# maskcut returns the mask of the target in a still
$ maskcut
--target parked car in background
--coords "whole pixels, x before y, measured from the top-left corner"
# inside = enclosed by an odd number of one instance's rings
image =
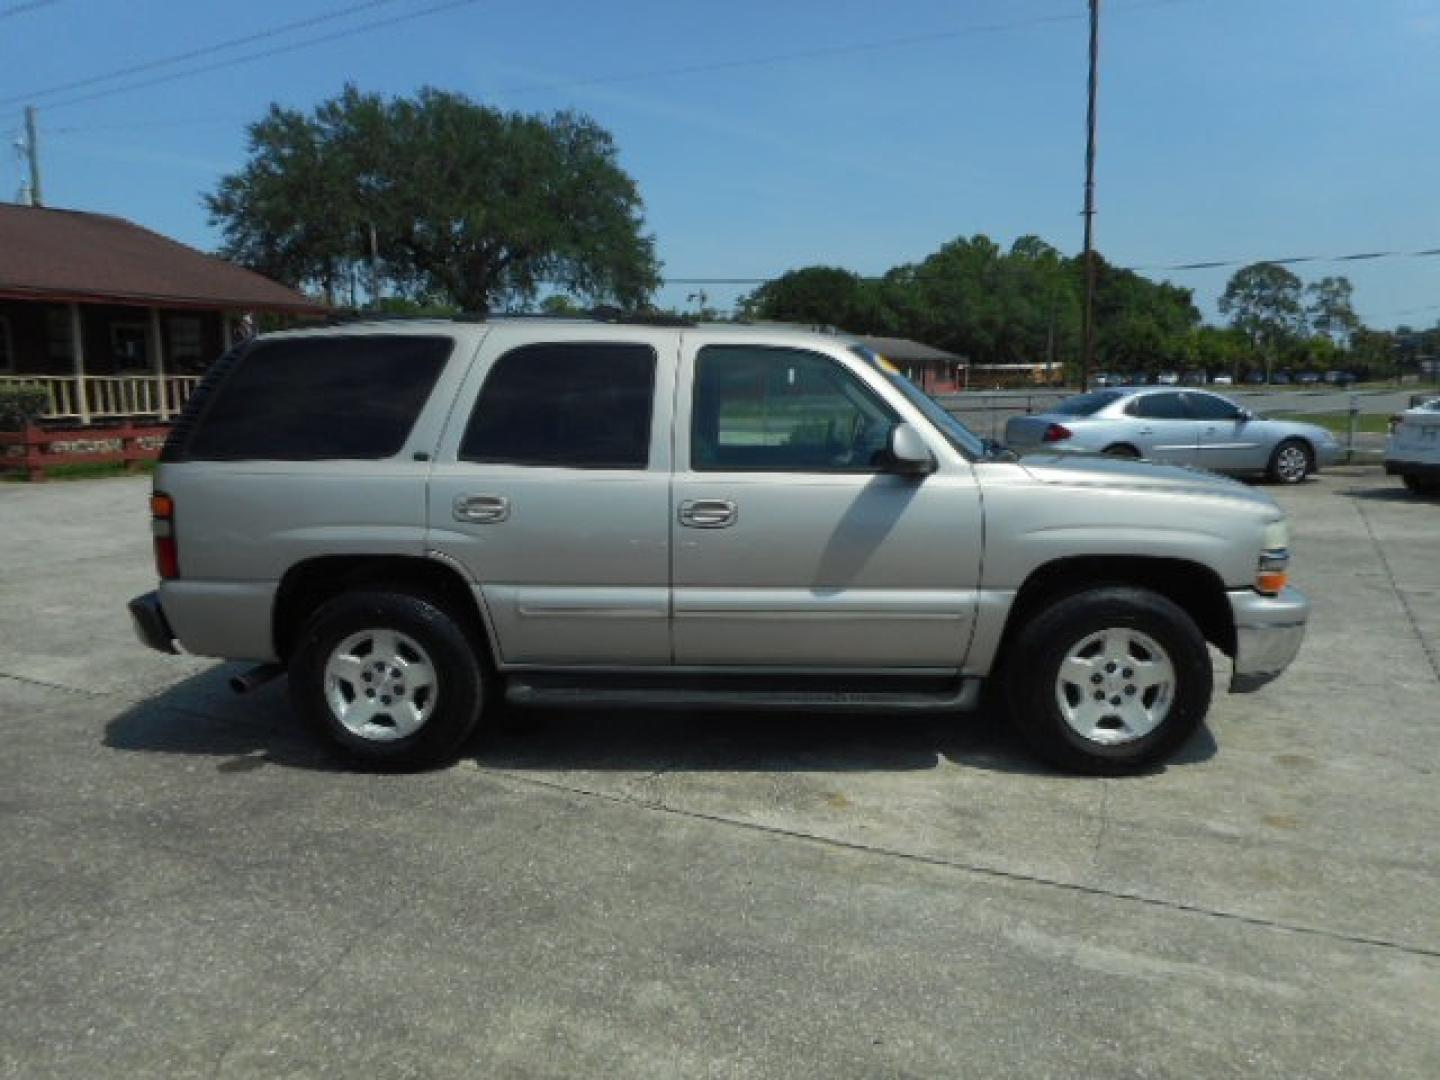
[[[1387,474],[1400,476],[1409,489],[1419,494],[1440,495],[1440,396],[1410,408],[1395,418],[1386,447],[1384,459]]]
[[[1303,371],[1295,375],[1294,382],[1300,385],[1315,385],[1321,383],[1321,377],[1318,373],[1311,371]]]
[[[1115,384],[1116,376],[1106,372],[1095,372],[1091,379],[1091,384],[1096,387],[1108,387]]]
[[[1156,380],[1157,385],[1166,386],[1175,386],[1179,384],[1180,378],[1178,373],[1171,371],[1166,371],[1159,374]]]
[[[140,640],[157,649],[256,661],[237,690],[286,673],[294,710],[359,762],[392,769],[449,760],[500,702],[557,707],[870,711],[883,718],[970,709],[993,676],[1020,732],[1053,764],[1090,773],[1129,773],[1170,755],[1201,726],[1213,696],[1212,645],[1234,658],[1229,689],[1250,692],[1282,673],[1302,644],[1309,602],[1287,584],[1289,531],[1284,512],[1266,494],[1195,471],[1060,453],[1024,460],[971,432],[864,344],[841,336],[775,328],[694,325],[615,315],[595,320],[389,321],[261,336],[235,348],[213,366],[164,445],[150,506],[160,587],[129,604]]]
[[[1205,385],[1208,380],[1205,372],[1198,370],[1190,370],[1183,373],[1180,381],[1185,385]]]
[[[1213,385],[1231,386],[1234,382],[1233,377],[1227,373],[1216,374],[1212,381]]]
[[[1244,376],[1243,382],[1248,385],[1264,385],[1266,381],[1264,373],[1259,371],[1250,371]]]
[[[1283,371],[1272,373],[1270,381],[1271,385],[1290,385],[1292,381],[1291,375]]]
[[[1100,390],[1065,399],[1045,413],[1011,418],[1005,427],[1005,444],[1018,453],[1060,449],[1083,450],[1238,474],[1265,473],[1272,481],[1294,484],[1338,461],[1344,450],[1331,432],[1317,425],[1263,418],[1219,395],[1204,390]]]

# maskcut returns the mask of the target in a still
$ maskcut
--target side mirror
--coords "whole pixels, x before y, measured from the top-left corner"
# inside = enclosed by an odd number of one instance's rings
[[[1238,419],[1242,422],[1254,421],[1257,418],[1255,413],[1249,409],[1241,407],[1238,411]]]
[[[926,443],[910,423],[899,423],[891,429],[887,447],[888,471],[901,475],[918,476],[928,475],[936,470],[937,462]]]

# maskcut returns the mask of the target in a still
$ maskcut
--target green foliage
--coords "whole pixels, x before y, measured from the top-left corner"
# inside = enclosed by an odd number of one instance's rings
[[[0,430],[18,431],[44,414],[48,406],[48,392],[42,387],[37,385],[15,384],[0,384]]]
[[[643,233],[642,203],[633,180],[618,166],[613,138],[589,118],[566,111],[544,117],[502,112],[453,93],[424,88],[414,99],[362,94],[352,86],[306,115],[277,105],[249,128],[249,162],[238,172],[224,177],[205,201],[212,221],[224,232],[224,255],[294,285],[320,288],[332,302],[344,287],[381,285],[413,301],[479,311],[524,305],[548,282],[591,301],[640,306],[659,283],[653,238]]]
[[[1307,310],[1311,325],[1316,332],[1340,340],[1347,340],[1360,326],[1360,320],[1353,307],[1353,284],[1344,276],[1328,276],[1307,286],[1305,292],[1311,299]]]
[[[1007,251],[982,234],[949,242],[919,263],[895,267],[878,279],[865,279],[841,268],[816,266],[794,271],[764,285],[742,300],[741,312],[749,317],[833,326],[852,332],[904,336],[957,353],[979,363],[1051,362],[1076,366],[1080,358],[1084,273],[1080,259],[1069,259],[1036,236],[1020,236]],[[1097,260],[1097,348],[1103,364],[1134,369],[1173,365],[1189,353],[1189,335],[1200,319],[1189,290],[1155,282]]]
[[[1219,311],[1230,318],[1232,326],[1258,347],[1272,350],[1280,348],[1304,336],[1307,330],[1305,311],[1301,302],[1302,282],[1293,272],[1278,264],[1261,262],[1241,268],[1231,278],[1218,303]]]
[[[586,309],[577,303],[568,295],[557,293],[548,296],[543,299],[539,306],[540,311],[546,314],[561,316],[570,316],[583,314]]]

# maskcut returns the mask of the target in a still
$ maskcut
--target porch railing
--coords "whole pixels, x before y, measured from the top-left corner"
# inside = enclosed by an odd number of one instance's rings
[[[181,410],[201,379],[200,375],[164,375],[136,375],[99,376],[0,375],[0,384],[38,386],[46,390],[49,399],[43,419],[89,421],[97,419],[118,419],[138,417],[174,418]]]

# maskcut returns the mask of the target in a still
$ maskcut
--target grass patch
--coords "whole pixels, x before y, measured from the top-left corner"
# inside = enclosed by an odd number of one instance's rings
[[[76,480],[152,474],[156,463],[152,461],[142,461],[134,464],[133,471],[127,472],[122,463],[88,463],[80,462],[46,467],[44,471],[47,480]],[[25,473],[6,471],[0,478],[7,482],[29,482]]]
[[[1274,413],[1271,418],[1310,423],[1323,427],[1338,435],[1345,435],[1349,430],[1350,417],[1344,413]],[[1389,429],[1389,414],[1371,414],[1361,413],[1355,417],[1355,430],[1362,433],[1379,434],[1387,434]]]

